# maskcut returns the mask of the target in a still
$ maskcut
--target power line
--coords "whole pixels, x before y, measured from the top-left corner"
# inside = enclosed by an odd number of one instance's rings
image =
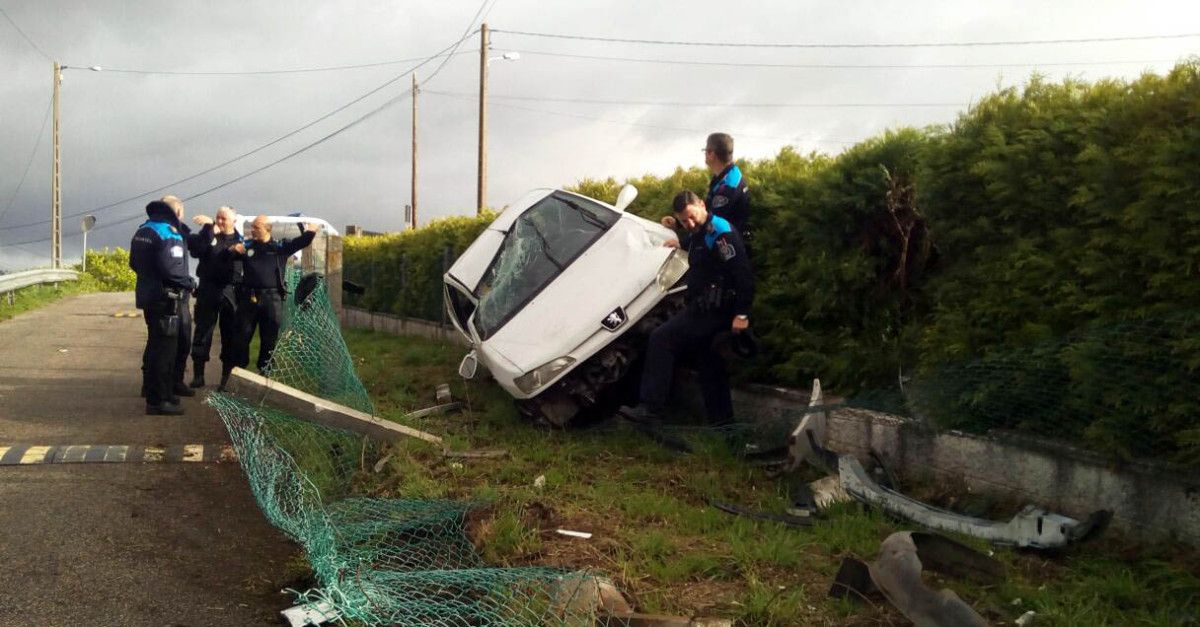
[[[841,102],[835,103],[715,103],[676,101],[651,101],[563,98],[535,96],[499,95],[489,94],[490,99],[518,101],[554,102],[578,104],[652,106],[711,108],[887,108],[916,107],[964,107],[968,103],[954,102],[892,103]],[[458,96],[469,96],[470,94],[428,91],[424,93]]]
[[[385,82],[343,105],[289,132],[251,150],[194,174],[150,190],[104,205],[66,216],[70,218],[103,211],[125,204],[188,182],[253,155],[296,135],[364,100],[407,76],[433,59],[443,56],[448,47],[437,54],[427,57],[419,64]],[[0,231],[12,230],[51,223],[51,219],[46,219],[0,228]],[[455,43],[460,43],[471,35],[468,34]]]
[[[501,103],[492,103],[492,106],[541,114],[580,119],[598,121],[612,124],[700,134],[706,134],[712,131],[693,128],[660,125],[572,113],[535,108]],[[858,142],[845,140],[831,139],[819,139],[808,136],[799,136],[789,137],[733,133],[739,137],[743,137],[781,141],[805,140],[820,143],[827,143],[845,145],[852,145]],[[423,93],[467,101],[473,101],[473,97],[434,91],[428,91]]]
[[[978,47],[1112,42],[1177,39],[1200,37],[1200,33],[1106,37],[1045,39],[1039,40],[1010,40],[955,42],[910,42],[888,43],[764,43],[657,40],[576,35],[495,29],[492,32],[521,36],[544,38],[621,43],[676,46],[741,48],[786,48],[819,49],[836,48],[840,49],[881,48]]]
[[[198,193],[189,196],[184,200],[191,200],[241,181],[303,153],[337,136],[380,112],[411,94],[411,89],[406,91],[390,99],[375,109],[315,141],[272,162]],[[357,99],[296,131],[271,143],[273,144],[292,135],[362,100],[389,85],[411,74],[424,65],[442,56],[444,52],[458,45],[475,33],[469,32],[463,37],[417,65]],[[204,172],[125,200],[107,205],[106,208],[162,191],[181,182],[189,181],[215,169],[215,167]],[[134,215],[101,224],[92,230],[96,231],[116,226],[143,218],[139,213]],[[49,238],[36,238],[13,243],[4,243],[8,245],[18,245],[43,241]],[[436,75],[446,63],[442,63],[430,78]],[[72,217],[89,213],[85,211],[67,217]],[[265,145],[246,155],[259,151],[268,145]],[[44,221],[35,224],[41,224],[49,221]]]
[[[195,76],[223,76],[268,75],[326,72],[387,66],[422,60],[427,57],[414,57],[405,59],[346,65],[270,70],[220,71],[180,71],[113,68],[103,67],[102,72],[107,73],[122,73],[146,75]],[[463,50],[438,56],[450,56],[478,52],[477,50]]]
[[[1,6],[0,9],[0,15],[3,15],[5,18],[30,46],[34,48],[38,53],[48,61],[53,62],[53,59],[24,32],[7,13]]]
[[[1019,63],[983,63],[979,64],[963,63],[928,64],[861,64],[839,63],[767,63],[681,60],[590,55],[518,49],[513,51],[526,55],[612,61],[676,65],[764,68],[827,69],[941,69],[986,68],[993,69],[1015,67],[1086,66],[1133,64],[1167,63],[1176,61],[1167,59],[1151,60],[1124,60],[1077,62]]]
[[[40,147],[46,124],[49,118],[53,102],[53,98],[51,98],[47,105],[40,128],[33,146],[29,159],[16,187],[5,205],[3,211],[0,211],[0,221],[1,223],[12,206],[29,172]]]

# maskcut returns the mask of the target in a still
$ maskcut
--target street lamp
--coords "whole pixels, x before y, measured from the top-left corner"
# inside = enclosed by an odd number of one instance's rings
[[[487,134],[486,119],[487,69],[491,61],[496,60],[517,61],[521,56],[516,52],[508,52],[499,57],[488,57],[490,47],[488,27],[486,23],[481,25],[479,113],[478,168],[477,191],[477,212],[481,213],[486,205],[487,169],[487,153],[486,138]]]
[[[61,268],[62,248],[61,209],[61,171],[60,116],[60,94],[62,78],[62,72],[68,69],[77,69],[54,62],[53,67],[53,157],[52,170],[52,245],[51,258],[52,268]],[[103,70],[101,66],[95,65],[87,69],[98,72]]]
[[[83,217],[80,224],[83,238],[82,271],[86,273],[86,255],[88,250],[87,245],[87,237],[88,233],[94,226],[96,222],[96,219],[94,215],[88,214]]]

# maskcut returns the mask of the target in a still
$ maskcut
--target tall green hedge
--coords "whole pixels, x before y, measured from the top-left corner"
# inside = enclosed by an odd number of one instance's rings
[[[990,94],[947,126],[889,131],[833,157],[785,149],[772,159],[738,161],[751,185],[754,230],[753,259],[761,287],[752,322],[764,340],[765,354],[746,376],[798,387],[815,375],[835,391],[857,398],[905,399],[905,408],[953,427],[976,430],[999,427],[1076,438],[1096,448],[1126,456],[1159,454],[1200,463],[1200,327],[1194,315],[1200,307],[1200,63],[1193,59],[1162,75],[1147,74],[1136,80],[1051,83],[1035,77],[1024,86]],[[446,245],[458,252],[484,227],[482,220],[454,219],[414,233],[348,242],[346,268],[354,276],[375,267],[364,305],[408,315],[439,316],[433,271]],[[631,180],[641,193],[629,210],[654,220],[667,213],[670,199],[681,188],[703,193],[709,176],[698,166]],[[622,183],[611,179],[580,181],[573,190],[611,202]],[[407,256],[408,287],[397,292],[399,256]]]
[[[344,241],[344,279],[365,287],[367,292],[361,296],[346,293],[345,304],[408,317],[442,320],[442,276],[451,262],[469,246],[494,218],[494,214],[488,212],[478,217],[455,217],[434,221],[416,230],[378,236],[347,237]]]

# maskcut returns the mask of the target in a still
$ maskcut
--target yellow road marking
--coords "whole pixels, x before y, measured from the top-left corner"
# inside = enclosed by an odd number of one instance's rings
[[[144,453],[143,462],[159,462],[163,461],[165,450],[164,448],[156,447],[146,447]]]
[[[122,445],[120,446],[111,446],[106,449],[104,460],[106,462],[121,462],[125,461],[128,451],[130,447]]]
[[[204,445],[193,444],[191,445],[185,445],[182,460],[184,462],[199,462],[203,460]]]
[[[11,448],[12,447],[4,446],[0,446],[0,458],[4,458],[3,457]]]
[[[23,455],[19,463],[22,464],[42,463],[46,453],[50,450],[51,446],[32,446]]]

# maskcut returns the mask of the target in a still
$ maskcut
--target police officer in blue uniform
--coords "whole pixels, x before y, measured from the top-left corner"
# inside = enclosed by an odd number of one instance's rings
[[[712,173],[705,202],[709,211],[729,222],[741,236],[743,243],[750,244],[753,239],[750,223],[749,188],[739,168],[733,161],[734,140],[730,135],[723,133],[713,133],[708,136],[704,152],[706,165]]]
[[[191,320],[186,314],[186,298],[194,286],[188,271],[185,239],[188,232],[169,203],[154,200],[146,206],[147,219],[134,234],[130,248],[130,266],[137,275],[135,293],[136,307],[143,310],[148,332],[147,346],[144,355],[143,386],[146,392],[146,414],[151,415],[179,415],[184,412],[174,391],[177,353],[184,324]]]
[[[235,228],[236,215],[232,207],[220,207],[214,219],[201,215],[194,219],[201,227],[200,231],[187,239],[189,254],[198,261],[197,273],[199,285],[196,291],[194,317],[195,323],[191,353],[193,364],[193,378],[189,387],[198,388],[205,386],[205,367],[210,355],[214,329],[219,325],[222,344],[220,354],[223,376],[232,370],[235,364],[234,354],[237,348],[236,303],[236,289],[242,279],[242,262],[233,248],[244,241]]]
[[[725,360],[711,349],[714,336],[723,332],[742,333],[749,328],[749,317],[755,289],[753,274],[743,240],[735,227],[727,220],[708,211],[704,202],[694,193],[684,190],[673,199],[673,213],[677,223],[692,235],[688,255],[690,268],[687,278],[687,306],[685,311],[668,320],[652,332],[648,342],[637,406],[620,408],[621,414],[634,421],[651,422],[658,420],[667,402],[676,360],[685,356],[697,357],[705,405],[710,421],[716,424],[727,424],[733,420],[733,410]],[[667,245],[679,245],[673,241]]]
[[[271,238],[272,226],[266,215],[258,215],[251,224],[250,239],[233,247],[243,264],[243,281],[238,291],[237,314],[238,349],[235,364],[244,368],[249,364],[250,345],[256,326],[260,334],[260,347],[256,364],[260,373],[266,368],[276,344],[279,332],[284,320],[284,299],[286,287],[284,274],[288,258],[312,243],[318,226],[308,223],[299,237],[277,241]],[[227,373],[223,373],[222,389],[226,383]]]

